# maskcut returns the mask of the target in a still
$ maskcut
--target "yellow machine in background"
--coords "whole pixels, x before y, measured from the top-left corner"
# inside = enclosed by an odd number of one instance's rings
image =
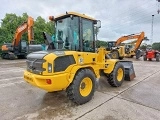
[[[121,86],[123,80],[130,80],[134,79],[135,75],[133,66],[132,62],[128,61],[122,61],[122,62],[113,59],[109,59],[107,52],[105,48],[99,48],[96,52],[95,40],[96,32],[94,28],[100,28],[100,21],[85,15],[73,12],[67,12],[67,13],[55,18],[51,15],[50,20],[54,21],[56,26],[56,31],[54,43],[54,50],[46,51],[41,51],[32,53],[27,56],[27,68],[24,73],[24,79],[29,83],[35,86],[45,90],[49,92],[64,90],[66,90],[69,99],[78,104],[83,104],[91,100],[95,90],[96,83],[96,79],[100,78],[101,73],[107,77],[108,83],[112,86],[117,87]],[[46,35],[45,39],[51,38],[47,35]]]
[[[122,60],[125,56],[125,46],[123,45],[124,46],[120,45],[122,46],[116,46],[116,41],[107,41],[107,48],[106,49],[110,57],[114,59],[118,59]]]
[[[146,33],[142,32],[138,34],[133,34],[125,36],[120,37],[117,41],[109,41],[108,44],[107,51],[110,52],[110,56],[114,59],[123,59],[124,57],[128,57],[133,58],[131,57],[136,56],[136,59],[138,59],[141,55],[142,54],[140,50],[139,49],[140,46],[142,42],[145,38],[145,34]],[[136,39],[135,41],[129,44],[124,43],[123,45],[122,42],[130,40],[134,40],[132,39]]]

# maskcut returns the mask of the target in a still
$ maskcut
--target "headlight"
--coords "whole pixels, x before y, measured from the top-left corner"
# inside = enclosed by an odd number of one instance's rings
[[[52,64],[50,63],[48,63],[48,72],[51,73],[52,71]]]

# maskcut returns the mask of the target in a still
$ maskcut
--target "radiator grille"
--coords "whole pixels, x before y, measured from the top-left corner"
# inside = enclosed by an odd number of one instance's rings
[[[65,71],[67,68],[68,67],[71,65],[76,63],[74,58],[73,55],[69,55],[67,56],[61,56],[56,58],[54,62],[54,72],[56,72]]]
[[[43,61],[44,62],[46,61],[42,59],[38,59],[28,58],[26,62],[27,66],[27,70],[30,72],[37,74],[40,74],[46,69],[42,68]]]

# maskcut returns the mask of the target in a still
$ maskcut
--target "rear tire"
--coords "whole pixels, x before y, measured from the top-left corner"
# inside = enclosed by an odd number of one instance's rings
[[[89,69],[81,69],[83,70],[79,70],[75,76],[75,77],[73,81],[66,90],[68,98],[74,102],[75,103],[79,105],[83,104],[91,100],[94,94],[95,89],[95,85],[96,79],[95,74]]]
[[[125,73],[124,75],[125,72],[123,64],[119,63],[118,62],[115,66],[115,67],[112,73],[110,75],[109,73],[108,79],[107,79],[109,84],[114,87],[118,87],[121,86],[124,80]]]
[[[114,59],[119,59],[119,55],[118,51],[112,51],[111,54],[111,58]]]

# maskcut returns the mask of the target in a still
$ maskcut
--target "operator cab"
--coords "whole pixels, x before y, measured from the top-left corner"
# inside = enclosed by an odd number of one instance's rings
[[[19,53],[19,51],[24,52],[26,52],[26,49],[28,45],[26,41],[24,40],[20,40],[18,44],[18,46],[12,45],[13,50],[15,53]]]
[[[124,45],[125,47],[125,54],[129,54],[132,48],[133,50],[134,46],[135,45],[130,44],[126,44]]]
[[[115,46],[116,48],[116,42],[114,41],[109,41],[107,42],[107,46],[106,50],[109,51],[113,49]]]
[[[55,22],[55,27],[56,31],[55,35],[52,40],[54,44],[55,49],[66,50],[78,51],[85,52],[95,52],[95,34],[94,27],[96,26],[97,22],[98,21],[90,17],[86,16],[83,14],[81,14],[73,12],[69,12],[65,14],[55,18],[52,15],[49,19]]]
[[[25,41],[21,41],[21,48],[24,49],[27,47],[27,42]]]

